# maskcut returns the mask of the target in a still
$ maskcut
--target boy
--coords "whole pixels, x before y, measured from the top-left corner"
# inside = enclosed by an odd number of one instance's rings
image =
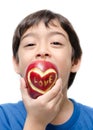
[[[87,130],[93,130],[93,109],[89,107],[76,102],[74,100],[67,97],[67,90],[71,85],[79,68],[81,60],[82,52],[77,34],[71,24],[66,18],[59,14],[57,14],[48,10],[41,10],[29,15],[23,19],[16,29],[14,34],[13,41],[13,61],[16,72],[21,76],[20,83],[20,87],[23,101],[13,104],[5,104],[0,106],[0,126],[1,130],[57,130],[80,130],[78,129]],[[56,83],[51,90],[50,90],[43,95],[35,99],[31,98],[29,94],[24,80],[26,66],[27,67],[32,61],[42,60],[49,61],[57,66],[59,74],[59,77]]]

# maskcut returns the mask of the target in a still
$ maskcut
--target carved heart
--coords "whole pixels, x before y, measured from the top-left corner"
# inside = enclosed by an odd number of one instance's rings
[[[53,69],[49,69],[44,72],[43,72],[38,68],[34,68],[30,70],[28,74],[28,82],[31,88],[36,91],[42,94],[43,94],[50,89],[51,89],[51,86],[52,88],[55,83],[57,78],[57,74],[55,70]]]

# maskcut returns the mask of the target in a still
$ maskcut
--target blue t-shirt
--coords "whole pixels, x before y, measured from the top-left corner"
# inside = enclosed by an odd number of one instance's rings
[[[74,106],[74,110],[72,115],[68,121],[63,124],[58,125],[54,125],[50,124],[47,126],[46,130],[93,130],[93,108],[86,106],[76,102],[74,100],[70,100],[72,101]],[[0,106],[0,130],[23,130],[24,125],[26,117],[26,113],[27,114],[23,103],[21,100],[20,102],[13,104],[4,104]]]

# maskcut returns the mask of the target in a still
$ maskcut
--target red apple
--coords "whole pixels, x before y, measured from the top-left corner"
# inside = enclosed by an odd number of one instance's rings
[[[32,98],[36,98],[41,95],[48,91],[49,90],[53,87],[58,77],[58,72],[56,66],[50,62],[46,61],[36,61],[32,63],[27,67],[25,77],[26,85],[29,91]]]

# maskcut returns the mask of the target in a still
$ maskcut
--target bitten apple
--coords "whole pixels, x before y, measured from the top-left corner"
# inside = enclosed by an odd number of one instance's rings
[[[48,91],[49,90],[53,87],[58,77],[58,71],[56,66],[50,62],[48,61],[36,61],[32,63],[27,67],[25,77],[26,85],[32,98],[36,98],[41,95]]]

